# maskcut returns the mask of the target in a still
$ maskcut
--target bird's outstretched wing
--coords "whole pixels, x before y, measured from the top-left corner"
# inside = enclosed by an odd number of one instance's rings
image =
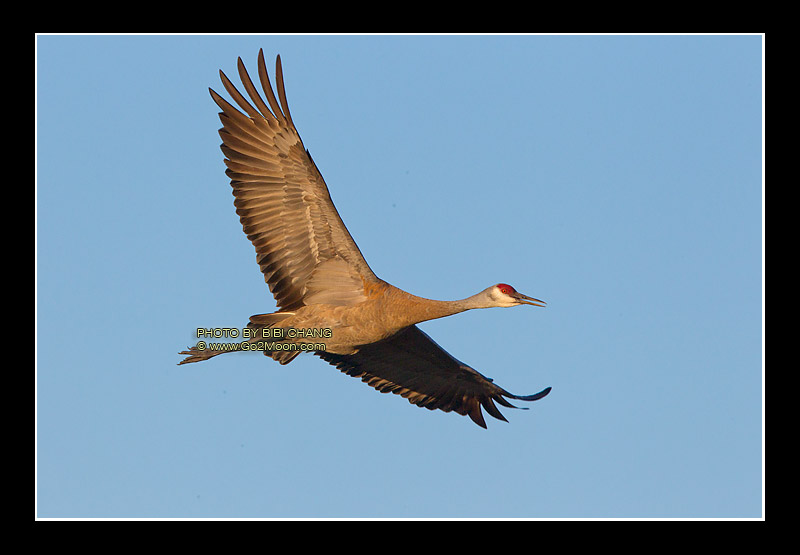
[[[384,393],[392,392],[406,398],[413,404],[433,410],[453,411],[470,417],[477,425],[486,428],[481,406],[493,417],[506,421],[494,402],[506,407],[517,408],[504,398],[535,402],[550,393],[550,386],[537,394],[526,396],[517,396],[496,385],[488,378],[454,358],[416,326],[410,326],[388,339],[361,347],[357,353],[352,355],[341,355],[325,352],[314,353],[349,375],[361,378],[365,383]]]
[[[261,86],[269,104],[265,103],[252,82],[240,57],[238,61],[238,71],[245,90],[255,107],[239,92],[221,70],[220,75],[223,85],[243,113],[209,88],[211,96],[222,111],[219,115],[223,127],[219,132],[237,209],[244,231],[255,247],[258,264],[281,310],[288,311],[317,302],[332,304],[355,304],[363,300],[365,283],[378,281],[346,228],[334,206],[323,178],[302,142],[292,120],[286,99],[280,56],[276,61],[277,100],[270,83],[262,50],[258,57],[258,72]]]

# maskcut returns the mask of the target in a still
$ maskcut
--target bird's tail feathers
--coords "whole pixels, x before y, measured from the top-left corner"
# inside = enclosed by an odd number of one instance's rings
[[[188,350],[178,352],[182,355],[188,355],[183,360],[178,363],[178,365],[203,361],[224,353],[233,351],[205,349],[202,345],[206,344],[203,342],[198,342],[197,346],[188,347]]]
[[[295,314],[292,312],[280,312],[276,313],[260,314],[251,316],[248,328],[253,329],[258,329],[280,327],[281,324],[287,325],[287,319]],[[290,363],[301,351],[281,350],[271,350],[273,351],[263,350],[264,355],[272,358],[283,365]]]
[[[241,344],[230,343],[222,345],[227,348],[217,349],[211,349],[205,341],[201,341],[196,345],[188,348],[178,354],[187,355],[178,365],[203,361],[218,355],[241,350],[258,350],[253,347],[249,349],[242,348]],[[295,313],[289,312],[282,313],[260,314],[251,317],[247,327],[252,330],[275,327]],[[275,350],[271,351],[263,349],[264,354],[283,364],[288,364],[298,355],[300,351]],[[263,341],[263,334],[252,334],[250,338],[242,343],[253,344]]]

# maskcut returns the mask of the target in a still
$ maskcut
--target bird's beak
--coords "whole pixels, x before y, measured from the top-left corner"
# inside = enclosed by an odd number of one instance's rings
[[[516,299],[519,304],[527,304],[535,306],[543,307],[547,306],[545,302],[541,300],[527,296],[520,293],[516,292],[511,296]]]

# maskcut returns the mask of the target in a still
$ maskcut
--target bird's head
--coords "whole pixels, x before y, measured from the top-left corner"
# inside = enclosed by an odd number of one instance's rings
[[[493,307],[510,307],[525,304],[536,306],[544,307],[546,303],[538,299],[532,298],[518,292],[511,285],[500,283],[486,289],[485,291]]]

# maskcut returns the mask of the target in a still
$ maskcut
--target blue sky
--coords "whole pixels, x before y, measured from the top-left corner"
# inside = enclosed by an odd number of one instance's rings
[[[762,517],[763,281],[762,36],[38,36],[37,47],[36,317],[37,321],[37,517],[271,517],[573,518]],[[548,307],[479,310],[420,325],[444,348],[512,392],[527,395],[552,385],[551,395],[480,429],[466,417],[416,408],[398,396],[381,394],[308,354],[283,367],[257,353],[236,353],[199,364],[176,366],[197,327],[243,327],[249,316],[276,308],[237,218],[219,147],[219,119],[207,87],[224,93],[216,70],[235,78],[237,55],[254,71],[259,47],[270,62],[281,53],[293,120],[324,176],[340,214],[377,276],[412,293],[433,299],[461,299],[500,281],[547,302]]]

